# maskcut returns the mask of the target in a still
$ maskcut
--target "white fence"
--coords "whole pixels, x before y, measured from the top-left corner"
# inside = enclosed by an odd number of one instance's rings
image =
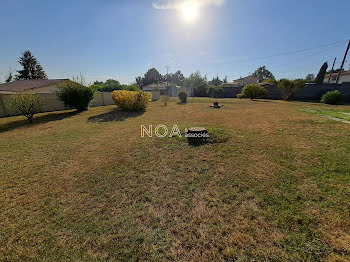
[[[61,101],[57,98],[56,94],[50,93],[40,93],[38,95],[46,99],[46,104],[41,112],[45,112],[65,110],[67,109]],[[111,92],[95,92],[94,97],[90,104],[91,107],[103,106],[110,105],[114,105],[114,101],[112,99]],[[15,115],[17,113],[12,112],[8,106],[8,102],[11,94],[0,94],[0,117],[9,116]],[[159,92],[152,92],[152,100],[155,100],[159,99]]]

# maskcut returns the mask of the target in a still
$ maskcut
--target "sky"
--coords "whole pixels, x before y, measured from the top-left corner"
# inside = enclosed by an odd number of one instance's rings
[[[278,78],[299,78],[311,73],[316,75],[323,62],[328,61],[330,68],[334,58],[337,57],[336,68],[340,66],[350,34],[349,20],[350,0],[323,1],[319,0],[151,0],[1,0],[0,31],[0,82],[4,80],[10,69],[19,71],[20,67],[17,61],[23,51],[30,49],[43,67],[50,79],[69,78],[82,74],[91,83],[97,80],[116,79],[125,84],[134,82],[136,76],[142,75],[149,69],[155,66],[161,74],[166,74],[166,66],[170,67],[169,72],[180,70],[187,76],[198,69],[210,79],[218,75],[221,79],[227,75],[229,81],[251,74],[260,66],[264,65]],[[350,57],[344,66],[349,69]],[[306,49],[301,52],[293,52]]]

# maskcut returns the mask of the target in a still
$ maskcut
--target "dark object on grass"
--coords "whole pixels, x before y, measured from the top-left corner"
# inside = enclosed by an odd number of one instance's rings
[[[191,145],[199,145],[203,144],[207,142],[209,138],[209,133],[205,128],[201,127],[191,127],[185,130],[185,134],[188,140],[188,143]]]
[[[219,108],[219,110],[222,106],[221,104],[220,106],[218,102],[214,102],[212,106],[211,104],[210,107],[215,108]]]

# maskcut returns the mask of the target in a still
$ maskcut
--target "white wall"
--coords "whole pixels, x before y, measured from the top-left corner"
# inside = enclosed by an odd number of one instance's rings
[[[344,82],[350,82],[350,74],[343,74],[345,75],[340,75],[340,78],[338,83],[340,84]],[[337,74],[333,74],[330,81],[330,84],[332,84],[336,83]],[[326,83],[328,83],[329,76],[325,77],[323,82]]]
[[[40,112],[45,112],[65,110],[69,109],[64,106],[63,102],[60,101],[55,94],[47,94],[39,93],[38,95],[46,99],[46,103],[42,111]],[[91,101],[90,106],[94,107],[96,106],[113,105],[115,104],[113,100],[112,101],[111,93],[109,92],[95,92],[93,100]],[[0,117],[7,116],[15,115],[15,113],[10,110],[8,105],[8,101],[11,95],[9,94],[0,94]]]

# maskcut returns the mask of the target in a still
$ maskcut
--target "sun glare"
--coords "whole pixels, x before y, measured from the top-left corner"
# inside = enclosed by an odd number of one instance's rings
[[[199,9],[197,5],[195,3],[191,2],[187,2],[182,6],[180,11],[183,18],[185,22],[189,23],[193,23],[194,22],[198,19],[199,13]]]

